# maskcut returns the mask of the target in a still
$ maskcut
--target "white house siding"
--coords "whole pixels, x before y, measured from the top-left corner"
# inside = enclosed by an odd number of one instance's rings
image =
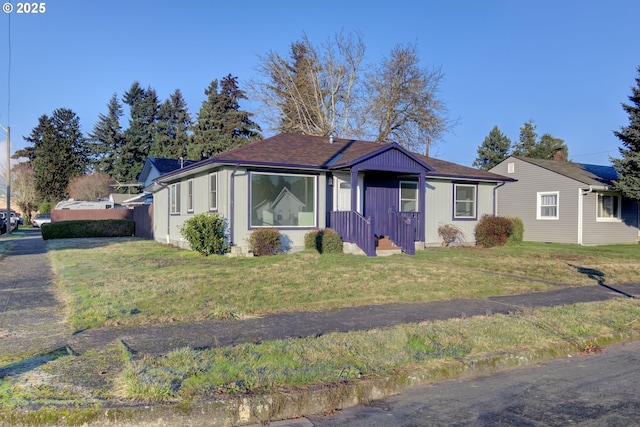
[[[638,204],[627,199],[622,199],[621,218],[619,221],[597,221],[597,194],[594,192],[586,194],[583,198],[584,205],[583,212],[583,239],[582,243],[586,245],[636,243],[638,242]]]
[[[519,180],[515,182],[508,182],[498,189],[497,202],[497,214],[501,216],[511,216],[518,217],[524,222],[524,241],[567,243],[578,243],[578,188],[585,186],[579,182],[515,158],[510,158],[490,170],[491,172]],[[558,219],[537,219],[537,192],[559,192],[558,213]],[[515,173],[508,173],[508,163],[513,163]]]
[[[442,242],[442,238],[438,235],[438,227],[445,225],[452,225],[463,231],[462,243],[467,244],[475,244],[475,227],[482,216],[486,214],[492,215],[494,207],[493,190],[496,184],[494,183],[479,183],[477,186],[476,198],[477,210],[477,218],[472,220],[453,219],[454,205],[454,182],[449,180],[442,180],[426,179],[426,185],[425,210],[426,214],[425,225],[425,246],[440,246]]]

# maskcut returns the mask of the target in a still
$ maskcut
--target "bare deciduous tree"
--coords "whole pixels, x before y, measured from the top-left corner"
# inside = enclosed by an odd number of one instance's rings
[[[24,163],[19,163],[13,166],[11,171],[12,189],[12,200],[18,207],[25,217],[25,223],[31,224],[31,213],[38,208],[39,198],[36,187],[36,183],[32,164],[29,162]]]
[[[450,126],[445,105],[437,96],[439,85],[444,75],[439,68],[431,70],[420,67],[416,45],[397,45],[391,52],[389,57],[383,59],[380,65],[374,66],[367,76],[365,85],[368,127],[377,131],[373,137],[379,142],[388,142],[395,141],[414,151],[428,151],[430,141],[436,141]]]
[[[93,174],[87,174],[76,177],[71,180],[67,189],[67,192],[72,199],[90,201],[107,197],[111,191],[111,186],[115,181],[108,175],[101,173],[95,173]]]
[[[255,96],[264,106],[263,117],[268,121],[271,128],[278,131],[324,136],[334,133],[339,136],[348,137],[358,133],[361,129],[354,112],[359,101],[357,91],[360,74],[359,68],[364,55],[365,48],[360,35],[347,35],[339,34],[319,47],[314,46],[305,34],[300,41],[291,44],[290,56],[286,58],[273,51],[261,58],[257,70],[267,80],[263,81],[250,81],[248,86]]]

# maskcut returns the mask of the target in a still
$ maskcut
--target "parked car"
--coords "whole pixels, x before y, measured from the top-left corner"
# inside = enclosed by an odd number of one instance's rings
[[[51,218],[50,214],[36,214],[32,221],[34,227],[38,227],[39,228],[45,223],[49,223],[51,222]]]
[[[0,212],[0,234],[4,234],[7,233],[7,222],[6,215],[4,212]]]
[[[11,227],[11,230],[14,230],[18,228],[19,222],[18,216],[12,210],[9,222],[7,222],[7,218],[6,211],[7,210],[0,212],[0,217],[2,220],[4,224],[0,227],[0,232],[5,233],[7,232],[6,228],[6,224],[9,223]]]

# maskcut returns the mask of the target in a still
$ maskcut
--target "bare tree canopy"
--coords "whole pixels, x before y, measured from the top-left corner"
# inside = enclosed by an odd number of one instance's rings
[[[31,212],[36,210],[40,201],[36,185],[32,162],[25,162],[14,165],[11,170],[12,178],[12,200],[18,207],[25,217],[26,222],[31,223]]]
[[[95,173],[91,174],[87,174],[75,177],[70,182],[67,191],[70,197],[77,200],[91,201],[107,197],[111,192],[111,186],[115,181],[108,175],[101,173]]]
[[[264,108],[263,114],[272,129],[283,132],[293,132],[311,135],[325,136],[331,133],[345,137],[352,136],[360,130],[358,125],[354,123],[354,110],[358,104],[358,95],[356,91],[360,74],[360,65],[364,56],[365,48],[360,35],[347,35],[339,34],[319,47],[314,46],[305,34],[300,41],[292,43],[289,58],[272,51],[260,58],[257,70],[265,79],[264,81],[250,81],[249,86],[255,98],[263,104]]]
[[[249,87],[254,98],[263,105],[262,114],[272,130],[322,136],[331,134],[342,137],[364,137],[384,143],[395,141],[414,151],[423,151],[425,146],[441,137],[450,127],[445,105],[438,97],[439,84],[444,76],[440,69],[429,70],[420,67],[416,45],[398,45],[377,65],[366,68],[362,63],[366,50],[360,34],[351,35],[338,34],[319,46],[314,46],[305,34],[301,40],[292,43],[288,58],[273,51],[260,59],[257,70],[264,80],[250,82]]]
[[[379,142],[388,142],[395,141],[408,148],[417,151],[429,143],[438,139],[449,126],[446,107],[442,101],[437,97],[439,85],[444,75],[439,68],[431,70],[420,68],[416,45],[397,45],[385,59],[366,76],[366,116],[372,129],[376,129],[375,140]]]

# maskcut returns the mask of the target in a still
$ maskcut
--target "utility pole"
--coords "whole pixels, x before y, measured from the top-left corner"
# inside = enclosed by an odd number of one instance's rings
[[[6,146],[6,157],[7,155],[6,164],[6,197],[7,209],[6,207],[7,234],[11,234],[11,206],[10,202],[11,184],[11,179],[10,150],[11,152],[10,143],[10,126],[5,127],[0,125],[7,135]]]

